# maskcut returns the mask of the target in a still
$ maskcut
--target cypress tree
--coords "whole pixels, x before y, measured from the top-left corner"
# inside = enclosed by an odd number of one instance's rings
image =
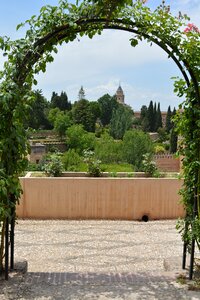
[[[173,127],[170,132],[170,153],[175,153],[177,150],[177,146],[178,136],[175,130],[174,129]]]
[[[148,113],[148,109],[146,105],[143,105],[141,108],[140,120],[141,122],[142,129],[143,131],[148,132],[149,130],[149,124]]]
[[[149,131],[152,132],[154,131],[154,112],[153,103],[151,100],[148,108],[148,115],[149,127]]]
[[[172,127],[171,120],[172,112],[171,111],[171,107],[169,106],[167,111],[166,122],[166,131],[169,133]]]
[[[157,129],[160,128],[162,127],[162,117],[160,107],[160,103],[158,103],[158,105],[156,115],[156,126],[155,131],[159,130]]]
[[[67,111],[71,110],[72,107],[71,102],[68,101],[68,98],[66,92],[63,92],[62,90],[60,97],[60,108],[59,106],[60,110],[64,111],[67,110],[69,110]]]
[[[117,101],[115,96],[111,97],[109,94],[105,94],[105,95],[98,99],[98,102],[100,110],[100,117],[101,123],[105,126],[109,124],[112,117],[113,110],[116,109],[119,105],[119,103]]]
[[[147,110],[148,110],[146,105],[144,105],[141,107],[140,116],[141,122],[147,115]]]
[[[171,114],[171,120],[170,118],[171,123],[170,138],[170,153],[175,153],[177,150],[178,135],[177,134],[174,127],[174,123],[172,119],[172,117],[176,114],[176,110],[174,106],[173,112]]]
[[[60,95],[60,97],[57,93],[53,92],[52,94],[51,101],[51,105],[50,103],[51,108],[58,108],[62,111],[69,110],[71,110],[71,102],[68,101],[67,93],[62,91]]]
[[[157,115],[157,105],[155,101],[153,111],[153,122],[154,126],[153,127],[153,131],[156,131]]]
[[[50,103],[51,108],[55,108],[58,107],[59,97],[57,93],[55,92],[53,92],[52,95]]]
[[[176,115],[176,111],[175,106],[172,113],[172,116],[175,116]]]

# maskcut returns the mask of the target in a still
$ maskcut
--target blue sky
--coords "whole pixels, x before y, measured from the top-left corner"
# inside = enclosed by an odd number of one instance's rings
[[[105,93],[114,94],[120,82],[125,94],[125,102],[131,106],[134,110],[139,110],[143,104],[148,105],[149,101],[152,100],[161,103],[161,109],[166,110],[169,105],[177,107],[181,100],[176,97],[173,93],[173,82],[170,77],[180,75],[179,70],[163,51],[156,46],[151,47],[144,42],[135,48],[130,47],[129,39],[132,35],[128,33],[116,31],[107,30],[100,36],[96,36],[91,40],[87,38],[82,38],[80,42],[76,41],[60,47],[53,63],[48,65],[46,73],[38,76],[38,84],[35,88],[42,89],[44,95],[49,101],[53,91],[58,92],[65,91],[72,102],[78,99],[78,92],[82,84],[88,100],[96,100]],[[53,5],[57,4],[59,0],[8,0],[1,3],[0,18],[0,36],[8,35],[13,39],[23,37],[24,33],[23,29],[17,32],[15,28],[20,23],[31,17],[34,14],[38,15],[41,7],[48,4]],[[175,15],[180,11],[187,14],[191,17],[191,21],[200,27],[200,0],[166,0],[166,4],[171,6],[171,9]],[[148,0],[147,4],[153,9],[161,3],[161,0]],[[0,68],[2,68],[3,62],[2,54],[0,52]]]

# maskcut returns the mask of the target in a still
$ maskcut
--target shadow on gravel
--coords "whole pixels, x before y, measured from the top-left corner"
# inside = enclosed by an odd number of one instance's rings
[[[192,299],[193,294],[177,284],[175,282],[172,277],[154,275],[147,273],[33,273],[29,272],[25,275],[19,274],[11,275],[11,276],[8,282],[0,280],[0,299],[71,299],[69,300],[84,299],[92,300],[99,299],[139,299],[144,300],[163,299]]]

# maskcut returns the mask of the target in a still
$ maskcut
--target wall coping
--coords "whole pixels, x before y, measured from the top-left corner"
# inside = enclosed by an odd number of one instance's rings
[[[130,177],[126,176],[122,177],[99,177],[81,176],[79,173],[79,176],[70,176],[52,177],[43,177],[31,176],[31,172],[28,172],[26,176],[22,177],[18,177],[21,179],[26,179],[51,180],[66,180],[70,179],[87,180],[181,180],[179,181],[183,180],[183,179],[172,177],[158,177],[160,178],[143,176],[134,177]],[[177,174],[179,173],[174,173]]]

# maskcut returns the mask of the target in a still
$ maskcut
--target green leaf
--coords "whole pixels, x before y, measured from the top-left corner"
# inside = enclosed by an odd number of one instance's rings
[[[24,26],[24,23],[21,23],[17,25],[16,28],[17,31],[22,27]]]
[[[138,40],[136,39],[132,39],[134,38],[130,39],[131,43],[132,48],[133,47],[136,47],[138,44]]]

